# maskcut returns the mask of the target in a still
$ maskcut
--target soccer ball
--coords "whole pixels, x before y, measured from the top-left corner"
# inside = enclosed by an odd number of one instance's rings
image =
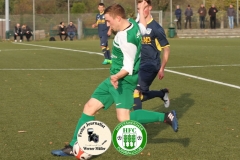
[[[79,160],[88,160],[93,156],[89,154],[84,152],[80,147],[78,143],[79,142],[75,142],[75,143],[73,147],[73,152],[75,157]]]

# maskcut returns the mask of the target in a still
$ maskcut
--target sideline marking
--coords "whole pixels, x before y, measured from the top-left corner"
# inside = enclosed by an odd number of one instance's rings
[[[179,74],[177,75],[182,75],[184,76],[193,78],[198,79],[200,80],[209,82],[218,84],[234,88],[239,89],[240,89],[240,86],[230,84],[218,81],[213,80],[200,77],[192,75],[179,72],[167,69],[164,70],[171,73]],[[18,43],[14,43],[16,44],[27,45],[41,47],[45,48],[49,48],[63,50],[73,51],[78,52],[82,52],[91,54],[95,54],[103,56],[103,54],[96,52],[92,52],[80,50],[76,50],[64,48],[52,47],[48,46],[36,45],[32,44]],[[238,65],[237,63],[236,65]]]
[[[240,64],[233,64],[229,65],[211,65],[197,66],[180,66],[176,67],[178,66],[174,67],[165,67],[168,68],[174,68],[172,69],[177,68],[175,69],[180,68],[197,68],[210,67],[229,67],[236,66],[240,66]]]
[[[6,49],[0,50],[1,51],[15,51],[24,50],[28,51],[35,50],[49,50],[47,49],[43,49],[45,48],[41,49]]]
[[[172,73],[178,74],[181,75],[188,77],[194,78],[197,79],[204,81],[210,82],[226,86],[238,89],[240,89],[240,86],[230,84],[218,81],[213,80],[200,77],[192,75],[179,72],[171,70],[165,69],[165,71]]]
[[[104,55],[101,53],[96,52],[92,52],[81,50],[77,50],[65,48],[53,47],[49,46],[37,45],[31,44],[19,43],[15,43],[13,44],[27,45],[40,47],[47,48],[55,49],[60,50],[64,50],[77,52],[81,52],[91,54],[103,55],[102,56]]]
[[[73,71],[77,70],[75,71],[84,70],[82,71],[87,70],[100,70],[111,69],[109,68],[76,68],[62,69],[40,69],[42,68],[38,69],[11,69],[6,68],[4,69],[0,69],[2,71]]]

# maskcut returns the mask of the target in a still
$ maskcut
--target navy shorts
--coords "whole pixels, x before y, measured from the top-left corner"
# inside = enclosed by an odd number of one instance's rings
[[[144,67],[140,66],[140,69],[138,75],[139,75],[138,84],[139,85],[138,90],[140,86],[140,91],[143,93],[149,91],[149,89],[152,83],[158,74],[159,69],[156,68],[152,66],[150,67],[151,66],[146,66]]]
[[[100,46],[104,46],[107,47],[108,45],[108,36],[101,36],[100,39]]]

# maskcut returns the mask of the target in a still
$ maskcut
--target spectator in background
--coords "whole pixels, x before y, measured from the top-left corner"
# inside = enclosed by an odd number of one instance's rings
[[[182,12],[178,4],[176,7],[175,14],[177,22],[177,29],[181,29],[181,16]]]
[[[202,3],[200,7],[198,10],[200,23],[200,28],[203,29],[205,28],[205,19],[207,12],[207,11],[204,5]]]
[[[232,29],[234,28],[234,21],[235,11],[232,4],[231,3],[227,11],[227,12],[229,23],[229,28]]]
[[[61,41],[63,41],[62,36],[65,35],[64,40],[65,41],[68,35],[67,36],[66,27],[64,24],[64,22],[60,22],[59,29],[59,34]]]
[[[22,34],[26,36],[27,41],[30,41],[30,39],[32,35],[32,31],[30,27],[24,24],[22,27]]]
[[[73,41],[74,36],[75,37],[77,29],[76,28],[72,21],[71,20],[67,28],[67,32],[68,36],[70,39],[70,41]]]
[[[17,42],[17,36],[20,36],[20,42],[22,42],[23,38],[22,32],[22,28],[21,28],[19,23],[17,23],[14,30],[14,41]]]
[[[189,4],[187,8],[185,11],[186,20],[185,25],[185,29],[187,29],[187,23],[189,23],[189,27],[191,30],[191,16],[193,16],[193,12]]]
[[[211,7],[208,12],[208,13],[210,17],[210,25],[211,29],[215,29],[216,27],[216,14],[218,11],[214,4],[213,3]]]

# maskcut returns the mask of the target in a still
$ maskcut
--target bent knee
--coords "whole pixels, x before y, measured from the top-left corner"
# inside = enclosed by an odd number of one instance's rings
[[[98,111],[95,109],[94,110],[94,106],[89,103],[86,103],[84,106],[83,112],[88,115],[92,115],[90,116],[96,115],[94,114]]]
[[[125,121],[130,119],[126,117],[120,117],[118,116],[117,118],[119,122],[122,122]]]
[[[84,106],[83,112],[88,115],[95,115],[95,113],[103,107],[102,103],[99,101],[95,99],[90,99]]]
[[[130,111],[125,109],[118,109],[117,112],[117,118],[119,122],[124,122],[122,121],[130,120]]]

